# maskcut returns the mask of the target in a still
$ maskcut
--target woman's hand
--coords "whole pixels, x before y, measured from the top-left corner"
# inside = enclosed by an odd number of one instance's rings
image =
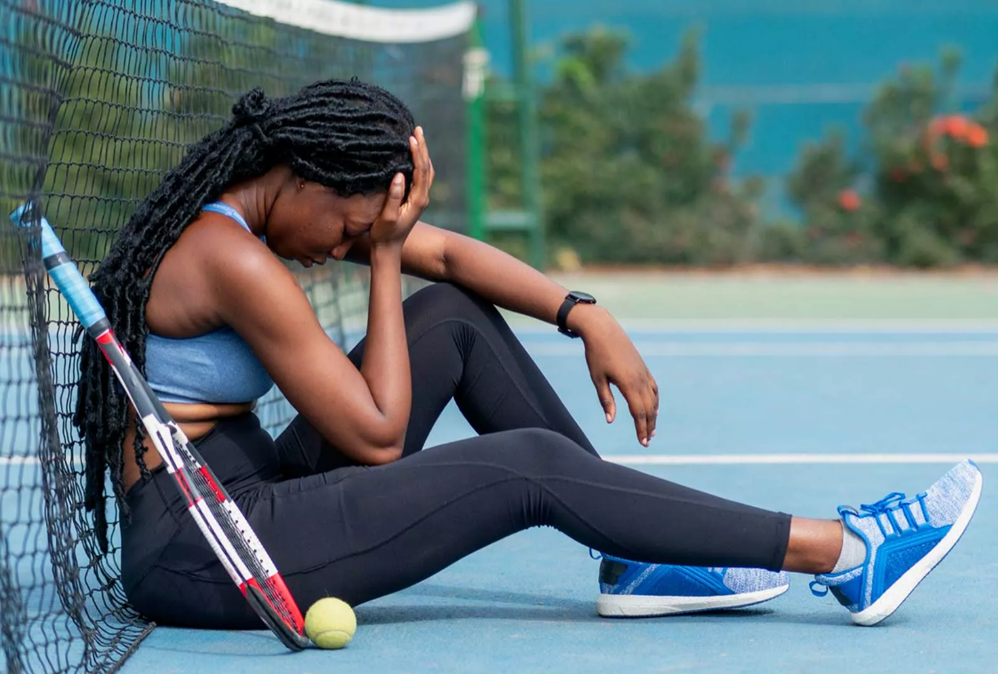
[[[655,432],[659,407],[659,393],[657,384],[635,347],[622,328],[608,312],[592,307],[577,329],[585,344],[585,353],[592,380],[595,386],[608,423],[612,422],[616,415],[616,406],[610,384],[617,386],[627,402],[634,421],[639,442],[647,447]]]
[[[415,130],[415,135],[409,139],[414,164],[413,183],[407,200],[402,204],[402,197],[404,193],[404,176],[400,173],[394,177],[384,209],[378,219],[371,228],[369,235],[372,247],[391,246],[401,247],[410,232],[429,203],[429,191],[435,175],[422,128],[417,126]]]

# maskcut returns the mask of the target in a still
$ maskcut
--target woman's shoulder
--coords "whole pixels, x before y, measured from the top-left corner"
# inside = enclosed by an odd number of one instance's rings
[[[302,292],[292,273],[261,241],[235,223],[228,224],[203,217],[192,223],[164,257],[156,274],[147,309],[147,318],[151,329],[162,318],[169,317],[201,326],[230,324],[227,318],[234,312],[242,312],[260,304],[271,304],[275,299]]]
[[[235,222],[223,215],[211,212],[204,212],[188,226],[166,257],[173,256],[187,270],[199,269],[208,272],[238,273],[243,270],[252,273],[278,273],[286,268],[262,241]]]

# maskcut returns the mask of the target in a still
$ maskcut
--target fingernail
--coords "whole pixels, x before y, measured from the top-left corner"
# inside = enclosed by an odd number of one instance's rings
[[[607,414],[605,415],[607,423],[610,423],[611,421],[611,417],[609,413],[605,413]]]
[[[654,438],[656,434],[656,431],[652,431],[651,434],[651,438]]]
[[[418,147],[419,143],[418,139],[414,136],[411,137],[414,143],[415,143]]]

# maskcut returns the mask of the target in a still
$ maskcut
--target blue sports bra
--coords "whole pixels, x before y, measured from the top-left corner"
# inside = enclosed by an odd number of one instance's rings
[[[247,343],[232,328],[225,327],[192,338],[172,339],[149,333],[146,342],[146,376],[151,388],[163,402],[180,403],[243,403],[253,401],[263,396],[273,387],[274,383]],[[205,205],[204,210],[220,213],[234,220],[249,231],[249,227],[239,212],[221,201]]]

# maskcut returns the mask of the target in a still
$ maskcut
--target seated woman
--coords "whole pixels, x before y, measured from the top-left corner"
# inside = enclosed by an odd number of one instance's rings
[[[861,624],[874,624],[891,614],[961,536],[980,498],[981,474],[969,461],[957,465],[925,492],[911,498],[896,494],[858,510],[839,508],[839,519],[805,519],[735,503],[602,460],[498,312],[497,306],[546,321],[584,342],[588,367],[608,422],[618,414],[610,385],[618,387],[644,446],[654,437],[659,405],[658,386],[628,337],[606,310],[488,245],[419,221],[434,176],[426,139],[403,103],[378,87],[355,81],[324,81],[271,101],[255,89],[236,104],[232,121],[197,144],[140,206],[91,280],[119,338],[245,513],[303,608],[329,594],[356,605],[416,584],[472,552],[528,527],[547,525],[604,554],[597,607],[602,615],[658,615],[748,604],[772,598],[788,587],[786,571],[815,573]],[[163,625],[258,629],[261,625],[200,534],[155,452],[150,449],[99,351],[89,344],[83,354],[77,421],[87,446],[87,505],[102,514],[107,467],[123,511],[123,586],[136,609]],[[347,355],[326,335],[292,273],[278,258],[310,265],[351,259],[372,268],[367,338]],[[299,414],[276,440],[260,427],[253,403],[275,384]],[[478,437],[424,449],[430,429],[450,400],[454,399]],[[402,272],[438,282],[402,301]]]

